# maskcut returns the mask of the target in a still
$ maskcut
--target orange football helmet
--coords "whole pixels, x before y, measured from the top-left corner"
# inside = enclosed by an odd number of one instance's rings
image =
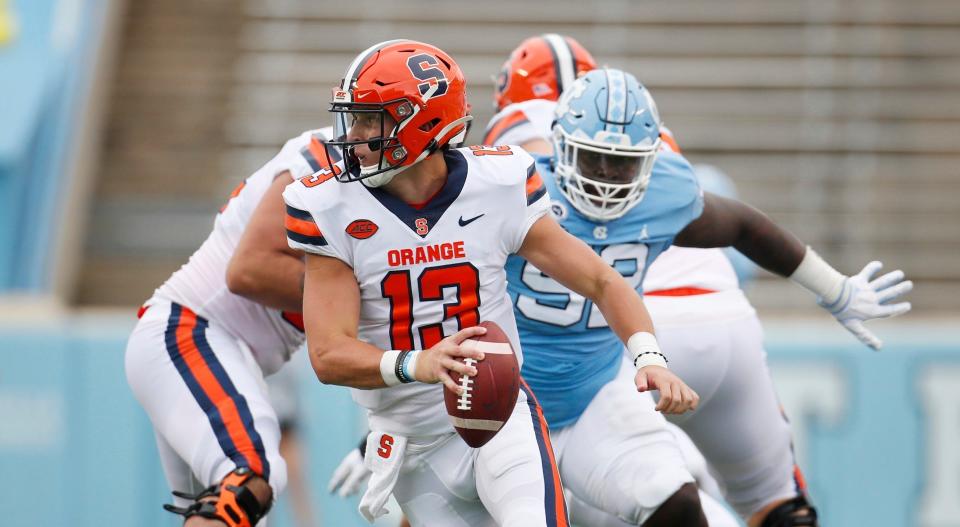
[[[504,64],[495,84],[494,104],[497,111],[502,110],[507,105],[533,99],[557,100],[565,87],[570,85],[579,75],[597,68],[596,62],[587,50],[571,37],[554,34],[545,34],[540,36],[528,38],[512,51],[510,56]]]
[[[465,81],[462,71],[449,55],[433,45],[404,39],[382,42],[370,47],[355,58],[347,69],[339,89],[335,89],[329,110],[334,114],[334,140],[327,143],[343,152],[344,170],[337,178],[344,182],[362,180],[369,186],[379,186],[388,182],[397,174],[419,162],[463,133],[469,120]],[[354,119],[363,114],[379,116],[381,134],[372,140],[350,141],[347,134]],[[380,151],[379,162],[363,167],[352,151],[358,144],[365,144],[373,151]],[[394,124],[387,130],[391,120]]]

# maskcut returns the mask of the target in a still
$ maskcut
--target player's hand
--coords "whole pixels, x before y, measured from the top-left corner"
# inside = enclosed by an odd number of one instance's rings
[[[699,401],[699,395],[682,381],[676,374],[661,366],[651,365],[639,369],[636,374],[635,381],[638,392],[644,392],[650,390],[658,390],[661,395],[655,409],[664,413],[673,414],[679,414],[697,409]]]
[[[441,341],[432,347],[418,354],[416,368],[414,376],[417,381],[428,383],[442,382],[447,388],[457,395],[461,394],[462,389],[450,376],[451,371],[472,377],[478,373],[475,366],[469,365],[458,359],[463,358],[471,358],[479,361],[483,359],[483,353],[475,349],[467,349],[461,346],[462,342],[473,337],[485,334],[487,330],[479,325],[463,329]]]
[[[347,497],[356,494],[364,483],[370,476],[371,472],[366,467],[361,453],[359,448],[354,448],[345,456],[339,465],[335,470],[331,479],[328,485],[328,491],[331,493],[337,492],[338,496],[343,497]]]
[[[870,278],[882,268],[882,262],[872,261],[865,266],[861,272],[845,279],[839,300],[831,304],[817,302],[827,310],[848,330],[866,345],[875,350],[882,348],[882,341],[864,327],[864,322],[871,319],[891,317],[907,313],[911,308],[910,302],[889,303],[913,289],[912,281],[904,280],[904,273],[900,270],[893,271],[873,280]]]

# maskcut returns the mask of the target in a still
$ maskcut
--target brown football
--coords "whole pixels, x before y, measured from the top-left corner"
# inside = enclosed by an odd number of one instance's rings
[[[488,329],[485,335],[464,341],[463,345],[473,346],[484,352],[484,360],[477,362],[472,359],[460,359],[475,364],[478,371],[476,376],[463,378],[453,371],[451,375],[454,381],[465,388],[465,393],[459,396],[444,387],[445,406],[454,428],[470,447],[479,448],[492,439],[503,426],[512,413],[518,397],[520,381],[520,369],[516,355],[507,336],[498,325],[492,322],[484,322],[479,325]]]

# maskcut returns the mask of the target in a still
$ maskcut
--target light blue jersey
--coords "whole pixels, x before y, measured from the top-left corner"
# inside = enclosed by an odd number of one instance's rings
[[[522,374],[535,393],[552,428],[559,428],[575,422],[602,386],[614,378],[620,366],[623,354],[623,345],[591,301],[567,289],[515,254],[506,263],[509,293],[512,299],[524,355]],[[587,243],[607,262],[614,266],[637,291],[642,294],[642,282],[647,268],[657,256],[671,245],[675,236],[702,213],[703,198],[692,168],[682,155],[662,151],[657,157],[650,182],[642,201],[621,218],[605,223],[596,222],[581,215],[560,192],[548,157],[538,157],[537,164],[551,198],[553,215],[567,231]]]

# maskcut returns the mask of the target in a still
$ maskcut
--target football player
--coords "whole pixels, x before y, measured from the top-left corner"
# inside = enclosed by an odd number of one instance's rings
[[[292,184],[284,191],[289,246],[307,253],[303,304],[309,356],[321,382],[351,386],[355,400],[367,409],[371,428],[366,459],[373,473],[359,509],[370,520],[381,514],[388,495],[393,494],[413,525],[567,525],[563,491],[541,411],[531,392],[523,385],[513,416],[488,444],[473,450],[457,438],[443,409],[443,388],[460,393],[449,372],[472,376],[477,370],[459,358],[482,360],[482,353],[460,344],[466,339],[483,334],[479,321],[495,321],[507,334],[522,361],[504,270],[507,257],[515,252],[602,308],[610,325],[635,357],[635,390],[660,389],[659,410],[679,413],[696,407],[697,396],[666,368],[640,297],[622,276],[550,218],[546,188],[527,152],[507,146],[452,149],[444,147],[463,130],[467,120],[464,76],[452,57],[433,46],[405,39],[378,43],[358,55],[348,68],[331,106],[339,140],[330,143],[343,152],[343,163]]]
[[[268,512],[273,498],[283,490],[287,479],[286,466],[279,453],[280,432],[276,410],[270,404],[262,379],[277,370],[304,341],[301,312],[302,254],[287,245],[282,223],[282,191],[291,181],[315,173],[327,159],[319,131],[309,131],[287,142],[280,153],[238,186],[216,218],[212,233],[185,265],[160,286],[140,310],[140,318],[129,339],[124,360],[129,385],[152,422],[164,472],[175,497],[171,511],[184,516],[185,525],[253,526]],[[275,225],[276,234],[262,242],[260,234]]]
[[[571,86],[577,78],[594,69],[597,63],[589,52],[572,37],[552,33],[525,39],[510,55],[503,65],[495,88],[494,105],[498,112],[491,120],[485,132],[484,144],[517,143],[530,152],[541,154],[552,154],[551,128],[557,100],[565,87]],[[703,489],[716,489],[717,485],[707,470],[702,456],[681,431],[650,412],[651,423],[637,424],[638,431],[656,429],[660,435],[653,435],[651,441],[659,440],[670,455],[646,457],[633,461],[645,463],[646,467],[630,467],[642,471],[658,470],[673,473],[676,480],[689,481],[689,476],[693,475],[697,485],[701,487],[700,501],[710,525],[735,525],[736,521],[714,496],[720,497],[718,491],[711,495],[704,494]],[[645,518],[662,505],[665,511],[680,507],[686,502],[688,506],[692,506],[686,498],[691,492],[691,486],[685,484],[683,491],[674,488],[676,496],[659,489],[638,487],[633,491],[650,505],[638,518]],[[570,495],[574,522],[587,520],[590,525],[596,520],[586,510],[586,503]],[[661,128],[662,148],[674,144],[667,128]],[[674,471],[667,468],[681,461],[682,465]],[[679,456],[674,446],[667,445],[674,442],[680,449]],[[644,495],[652,491],[656,496]]]
[[[760,212],[740,202],[700,192],[690,166],[681,155],[661,150],[660,118],[651,96],[632,76],[618,70],[595,70],[575,81],[560,98],[555,115],[553,156],[537,159],[562,227],[585,241],[639,289],[644,274],[657,255],[673,243],[694,247],[734,247],[761,266],[797,282],[817,295],[820,303],[867,345],[879,348],[879,341],[863,327],[864,320],[899,315],[911,309],[909,303],[889,303],[913,287],[898,270],[871,281],[880,264],[874,261],[853,278],[840,274],[807,247]],[[788,427],[780,415],[764,361],[759,327],[752,309],[735,285],[716,280],[709,285],[722,287],[716,294],[694,282],[686,292],[673,287],[660,290],[662,297],[702,295],[710,300],[692,312],[679,305],[662,320],[685,320],[682,332],[673,333],[676,350],[669,355],[673,363],[682,363],[716,398],[697,412],[677,420],[719,472],[729,499],[751,526],[816,525],[816,515],[795,475]],[[618,376],[620,350],[590,302],[554,283],[529,262],[514,257],[508,264],[508,277],[521,337],[528,351],[523,373],[541,400],[549,422],[559,428],[554,435],[561,471],[569,491],[589,504],[623,518],[624,498],[614,476],[585,472],[584,467],[605,466],[607,449],[586,449],[611,437],[610,409],[621,407],[602,382]],[[605,348],[609,363],[602,366],[594,352],[579,360],[569,360],[572,352]],[[556,382],[575,373],[580,386]],[[687,266],[672,266],[663,273],[682,273]],[[678,276],[669,276],[660,283],[677,283]]]

